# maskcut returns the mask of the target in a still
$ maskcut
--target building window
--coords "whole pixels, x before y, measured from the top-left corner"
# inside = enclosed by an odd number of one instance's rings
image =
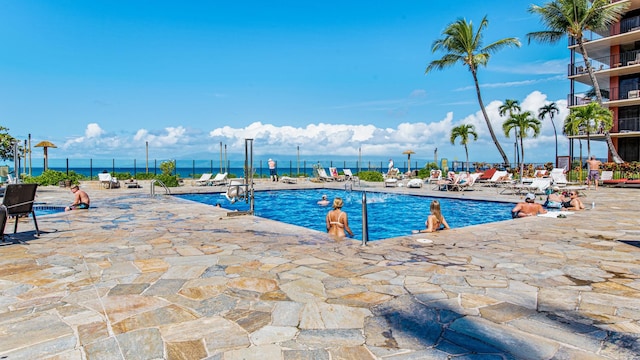
[[[623,159],[627,162],[640,161],[640,138],[618,138],[618,152]]]

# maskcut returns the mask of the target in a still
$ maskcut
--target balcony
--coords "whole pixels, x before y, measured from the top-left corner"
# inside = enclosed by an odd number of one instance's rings
[[[609,107],[616,106],[616,107],[625,106],[640,105],[640,85],[638,89],[628,88],[626,87],[621,90],[617,87],[607,88],[602,88],[601,92],[603,99],[603,106]],[[586,105],[592,102],[596,101],[594,94],[589,92],[569,94],[568,99],[568,107]]]
[[[618,131],[622,133],[629,132],[636,132],[640,131],[640,118],[636,117],[634,118],[622,118],[618,120]]]
[[[635,50],[617,54],[590,58],[591,65],[595,71],[596,76],[601,77],[609,78],[613,76],[619,76],[640,73],[640,50]],[[573,64],[568,64],[568,77],[578,82],[590,85],[591,81],[586,68],[584,61],[580,61]]]

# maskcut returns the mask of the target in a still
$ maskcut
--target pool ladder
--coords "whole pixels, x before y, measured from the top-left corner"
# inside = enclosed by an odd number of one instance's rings
[[[151,182],[150,187],[150,196],[153,197],[155,196],[155,185],[156,183],[163,187],[165,189],[165,193],[169,195],[171,194],[169,189],[162,181],[157,179],[153,179]]]

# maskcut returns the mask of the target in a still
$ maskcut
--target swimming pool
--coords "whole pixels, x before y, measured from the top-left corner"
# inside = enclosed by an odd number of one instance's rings
[[[510,219],[513,204],[501,202],[466,200],[371,192],[367,192],[367,204],[369,240],[377,240],[410,234],[411,230],[424,229],[431,201],[435,199],[440,201],[443,214],[451,228],[455,228]],[[342,197],[344,201],[343,210],[348,213],[350,227],[357,239],[362,239],[362,192],[324,189],[315,189],[311,190],[280,190],[255,192],[255,215],[320,231],[326,232],[325,217],[331,206],[320,206],[316,203],[325,193],[331,201],[335,197]],[[219,203],[224,208],[232,210],[248,210],[249,206],[244,202],[230,203],[223,194],[183,194],[174,196],[189,200],[212,205]]]
[[[37,217],[42,216],[54,214],[64,212],[64,207],[60,206],[43,205],[35,204],[34,205],[34,209]]]

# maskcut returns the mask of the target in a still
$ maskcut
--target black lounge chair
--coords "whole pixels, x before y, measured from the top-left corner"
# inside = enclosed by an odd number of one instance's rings
[[[40,236],[36,216],[33,207],[37,188],[37,184],[10,184],[6,186],[5,194],[3,199],[2,206],[6,212],[4,215],[4,221],[0,221],[6,224],[7,217],[15,217],[14,234],[17,232],[17,228],[19,217],[31,214],[35,227],[37,236]],[[2,224],[2,234],[4,234],[4,224]]]

